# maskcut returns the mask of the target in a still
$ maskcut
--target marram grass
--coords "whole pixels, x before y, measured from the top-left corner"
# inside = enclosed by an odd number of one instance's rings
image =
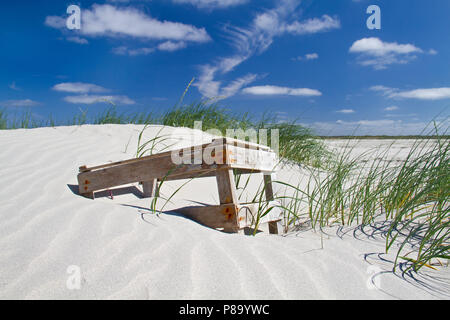
[[[338,155],[326,170],[310,167],[305,187],[290,185],[280,181],[275,182],[289,190],[278,198],[285,212],[288,226],[292,227],[301,222],[309,222],[314,229],[320,230],[324,227],[334,225],[367,225],[381,221],[387,222],[388,228],[386,234],[386,252],[397,249],[395,265],[407,262],[408,266],[404,271],[411,269],[418,271],[424,266],[434,268],[450,259],[450,179],[449,140],[447,135],[433,132],[434,140],[416,140],[405,160],[399,164],[386,157],[390,148],[372,150],[362,155],[351,157],[351,148]],[[367,158],[374,160],[366,162]]]
[[[246,114],[234,114],[214,103],[203,101],[186,105],[177,105],[162,114],[151,112],[133,113],[121,113],[113,106],[102,113],[92,117],[84,110],[65,123],[57,123],[51,116],[47,119],[36,119],[30,111],[25,111],[21,114],[9,114],[4,110],[0,110],[0,129],[34,128],[61,125],[105,124],[145,124],[144,130],[151,124],[193,128],[195,121],[202,121],[202,130],[218,129],[225,135],[227,129],[278,129],[280,141],[279,150],[281,159],[290,164],[303,164],[308,173],[305,177],[306,184],[291,185],[281,181],[273,182],[283,187],[286,193],[275,195],[284,213],[285,232],[302,223],[308,222],[316,231],[331,225],[367,225],[383,220],[387,226],[386,252],[397,250],[395,265],[406,262],[410,269],[417,271],[424,267],[436,268],[448,262],[450,255],[450,214],[449,209],[450,183],[449,138],[447,131],[439,128],[417,138],[405,161],[398,163],[388,159],[389,148],[370,150],[360,156],[352,157],[350,143],[344,152],[335,155],[327,151],[322,141],[309,130],[295,123],[277,123],[276,119],[266,115],[257,121]],[[143,141],[140,133],[136,157],[152,154],[166,138],[160,135],[149,141]],[[253,199],[260,204],[259,214],[255,221],[256,226],[262,217],[273,210],[264,203],[262,186]],[[159,188],[151,207],[156,211],[156,201],[162,199]],[[240,184],[240,177],[236,177],[238,188],[245,189],[248,183]],[[173,194],[163,198],[168,202],[173,198]],[[272,144],[269,136],[268,146]]]

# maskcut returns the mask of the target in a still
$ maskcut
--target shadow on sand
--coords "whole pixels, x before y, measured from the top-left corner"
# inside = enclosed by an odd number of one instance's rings
[[[378,277],[384,274],[389,274],[402,279],[417,288],[424,290],[428,293],[438,298],[450,298],[450,273],[441,272],[447,267],[443,266],[438,271],[424,266],[417,272],[411,268],[411,262],[399,259],[397,267],[394,268],[396,252],[394,245],[400,245],[403,240],[407,238],[409,231],[400,227],[400,229],[395,230],[399,235],[389,254],[382,252],[372,252],[364,254],[364,260],[370,264],[379,268],[379,272],[373,275],[372,282]],[[360,241],[364,241],[380,243],[385,243],[388,236],[391,225],[388,221],[381,221],[367,225],[360,225],[356,227],[339,227],[336,231],[336,235],[342,239],[346,236],[350,236]],[[408,238],[407,244],[411,252],[417,251],[421,240],[420,235]],[[391,294],[379,287],[378,289],[391,296]]]
[[[106,190],[95,192],[95,198],[101,198],[114,196],[118,196],[128,194],[133,194],[138,198],[144,198],[144,196],[143,192],[139,190],[136,186],[128,186],[126,187],[121,187],[108,190]],[[79,192],[79,188],[78,185],[75,185],[67,184],[67,186],[71,191],[74,194],[80,196]]]

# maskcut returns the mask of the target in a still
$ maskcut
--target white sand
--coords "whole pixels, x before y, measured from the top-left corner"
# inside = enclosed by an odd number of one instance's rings
[[[402,276],[401,272],[391,273],[393,253],[384,254],[384,240],[382,235],[369,228],[363,232],[349,228],[329,230],[330,236],[324,238],[322,250],[320,236],[311,230],[282,236],[261,233],[254,237],[237,234],[225,234],[202,226],[175,213],[156,215],[149,213],[150,200],[138,198],[134,193],[115,195],[113,200],[107,197],[100,197],[93,201],[76,195],[68,185],[76,186],[78,167],[85,164],[89,166],[133,157],[138,133],[142,126],[128,125],[104,125],[95,126],[47,128],[28,130],[0,131],[0,175],[1,179],[0,206],[0,298],[7,299],[357,299],[448,299],[450,295],[450,273],[448,267],[437,271],[425,270],[419,274]],[[210,203],[218,202],[217,190],[214,178],[205,178],[192,181],[176,195],[166,209],[171,210],[196,201]],[[81,273],[81,285],[79,289],[69,289],[66,284],[69,277],[68,266],[78,266]],[[278,173],[278,179],[298,183],[303,169],[284,169]],[[173,182],[163,186],[163,194],[169,194],[184,182]],[[395,147],[404,148],[410,147],[411,141],[400,141]],[[188,139],[193,131],[184,128],[181,137]],[[160,128],[152,126],[147,136],[154,135]],[[386,141],[365,141],[369,146]],[[258,181],[254,178],[252,187],[257,188]],[[169,133],[174,129],[168,128],[162,132]],[[188,140],[180,144],[189,145]],[[330,145],[339,143],[331,140]]]

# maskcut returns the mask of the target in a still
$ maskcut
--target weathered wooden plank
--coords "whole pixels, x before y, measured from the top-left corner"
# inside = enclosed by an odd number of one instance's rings
[[[237,146],[227,146],[227,152],[228,158],[226,163],[230,165],[232,168],[249,169],[264,171],[270,172],[274,170],[277,164],[277,155],[273,152],[269,152],[258,150],[249,149],[236,147]]]
[[[271,174],[264,174],[265,195],[267,201],[271,201],[274,200],[274,194],[273,189],[272,178]]]
[[[80,195],[86,198],[88,198],[94,200],[95,198],[94,192],[81,193],[80,191]]]
[[[147,196],[153,195],[156,183],[152,182],[158,179],[172,180],[211,176],[216,176],[219,189],[219,197],[222,204],[231,203],[238,204],[237,200],[234,179],[231,169],[236,169],[241,173],[271,172],[276,164],[277,156],[267,147],[228,138],[220,138],[206,144],[162,153],[135,159],[131,159],[102,165],[89,168],[85,166],[80,167],[80,172],[78,176],[79,190],[80,194],[93,198],[93,192],[113,187],[141,181],[145,181],[144,192]],[[179,161],[174,163],[175,159]],[[178,157],[174,156],[178,153]]]
[[[271,234],[278,234],[278,222],[274,221],[272,222],[268,222],[269,232]]]
[[[189,173],[193,175],[201,171],[215,169],[218,165],[176,165],[172,163],[169,155],[157,161],[151,159],[115,166],[94,171],[83,172],[78,175],[78,181],[81,194],[108,188],[141,181],[149,181],[155,179],[161,179],[168,175],[173,174]]]
[[[215,177],[216,175],[216,169],[214,169],[209,171],[199,172],[194,176],[193,177],[191,173],[184,173],[175,175],[171,175],[165,178],[165,181],[169,181],[187,179],[194,178]],[[251,174],[258,173],[262,172],[262,171],[251,169],[235,169],[237,174]],[[218,164],[217,169],[218,170],[226,168],[230,169],[231,167],[227,165],[219,165]]]
[[[222,138],[213,139],[212,143],[215,144],[226,144],[232,146],[257,150],[267,151],[271,151],[270,147],[246,141],[231,138],[227,137],[220,137]]]
[[[165,157],[173,155],[171,154],[177,152],[183,154],[187,157],[191,156],[192,159],[199,154],[203,155],[206,149],[219,151],[222,147],[220,146],[224,144],[219,144],[220,140],[214,141],[212,142],[197,146],[193,146],[177,149],[172,150],[160,153],[142,157],[118,161],[91,167],[88,167],[85,165],[79,167],[79,171],[82,172],[93,171],[105,168],[107,168],[119,165],[128,164],[145,160],[164,158]],[[217,154],[217,159],[222,159],[221,155]],[[215,162],[219,164],[224,162],[217,161]],[[195,162],[189,162],[193,164]]]
[[[158,180],[157,179],[153,179],[151,180],[142,182],[143,190],[144,197],[148,198],[156,196],[156,192],[158,184]]]
[[[219,165],[218,164],[217,169],[206,170],[197,172],[194,176],[191,172],[185,173],[184,173],[172,175],[167,176],[164,180],[166,181],[170,181],[187,179],[200,178],[211,177],[215,177],[216,175],[215,171],[226,167],[226,165]]]
[[[238,232],[239,226],[237,220],[237,207],[233,204],[225,204],[227,205],[213,206],[197,206],[181,208],[175,211],[184,215],[201,224],[214,229],[222,229],[226,232]]]
[[[255,227],[258,204],[253,203],[251,204],[243,204],[241,205],[227,204],[208,206],[195,206],[176,209],[175,211],[180,213],[189,218],[204,225],[214,229],[222,229],[226,232],[238,232],[238,230],[250,227]],[[269,232],[274,234],[277,222],[281,220],[279,208],[274,208],[269,214],[264,217],[260,218],[259,226],[269,222]],[[275,203],[270,203],[269,206],[275,206]]]
[[[220,204],[231,204],[229,203],[237,204],[238,202],[236,193],[236,189],[234,177],[233,170],[229,169],[216,170],[216,181],[217,181]]]

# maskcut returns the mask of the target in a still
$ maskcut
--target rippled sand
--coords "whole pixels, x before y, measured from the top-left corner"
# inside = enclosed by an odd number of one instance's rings
[[[131,125],[104,125],[94,126],[46,128],[23,130],[0,131],[0,175],[1,179],[0,204],[0,298],[5,299],[407,299],[448,299],[450,295],[450,276],[448,267],[438,271],[426,270],[419,275],[392,273],[392,254],[384,254],[383,226],[368,227],[363,230],[351,228],[330,228],[326,237],[309,230],[279,236],[260,233],[255,237],[238,234],[225,234],[202,226],[171,211],[192,202],[213,203],[218,201],[217,189],[214,178],[205,178],[192,181],[178,193],[166,207],[169,212],[157,216],[149,212],[150,200],[141,198],[138,189],[129,189],[132,193],[115,193],[113,200],[104,192],[94,201],[78,196],[76,190],[78,167],[85,164],[89,166],[133,157],[136,147],[137,135],[143,126]],[[301,168],[284,168],[278,174],[278,180],[296,182],[304,173]],[[79,290],[66,284],[71,278],[70,265],[80,269],[81,280]],[[192,130],[184,129],[175,136],[184,139],[177,146],[188,145]],[[184,182],[171,182],[163,187],[162,193],[168,195]],[[396,146],[403,151],[412,143],[403,140]],[[156,126],[148,129],[147,136],[155,135],[161,128]],[[369,146],[387,141],[370,140],[363,142]],[[252,188],[257,188],[259,179],[252,179]],[[331,141],[326,143],[339,148],[339,142]],[[165,128],[162,133],[172,133],[174,128]]]

